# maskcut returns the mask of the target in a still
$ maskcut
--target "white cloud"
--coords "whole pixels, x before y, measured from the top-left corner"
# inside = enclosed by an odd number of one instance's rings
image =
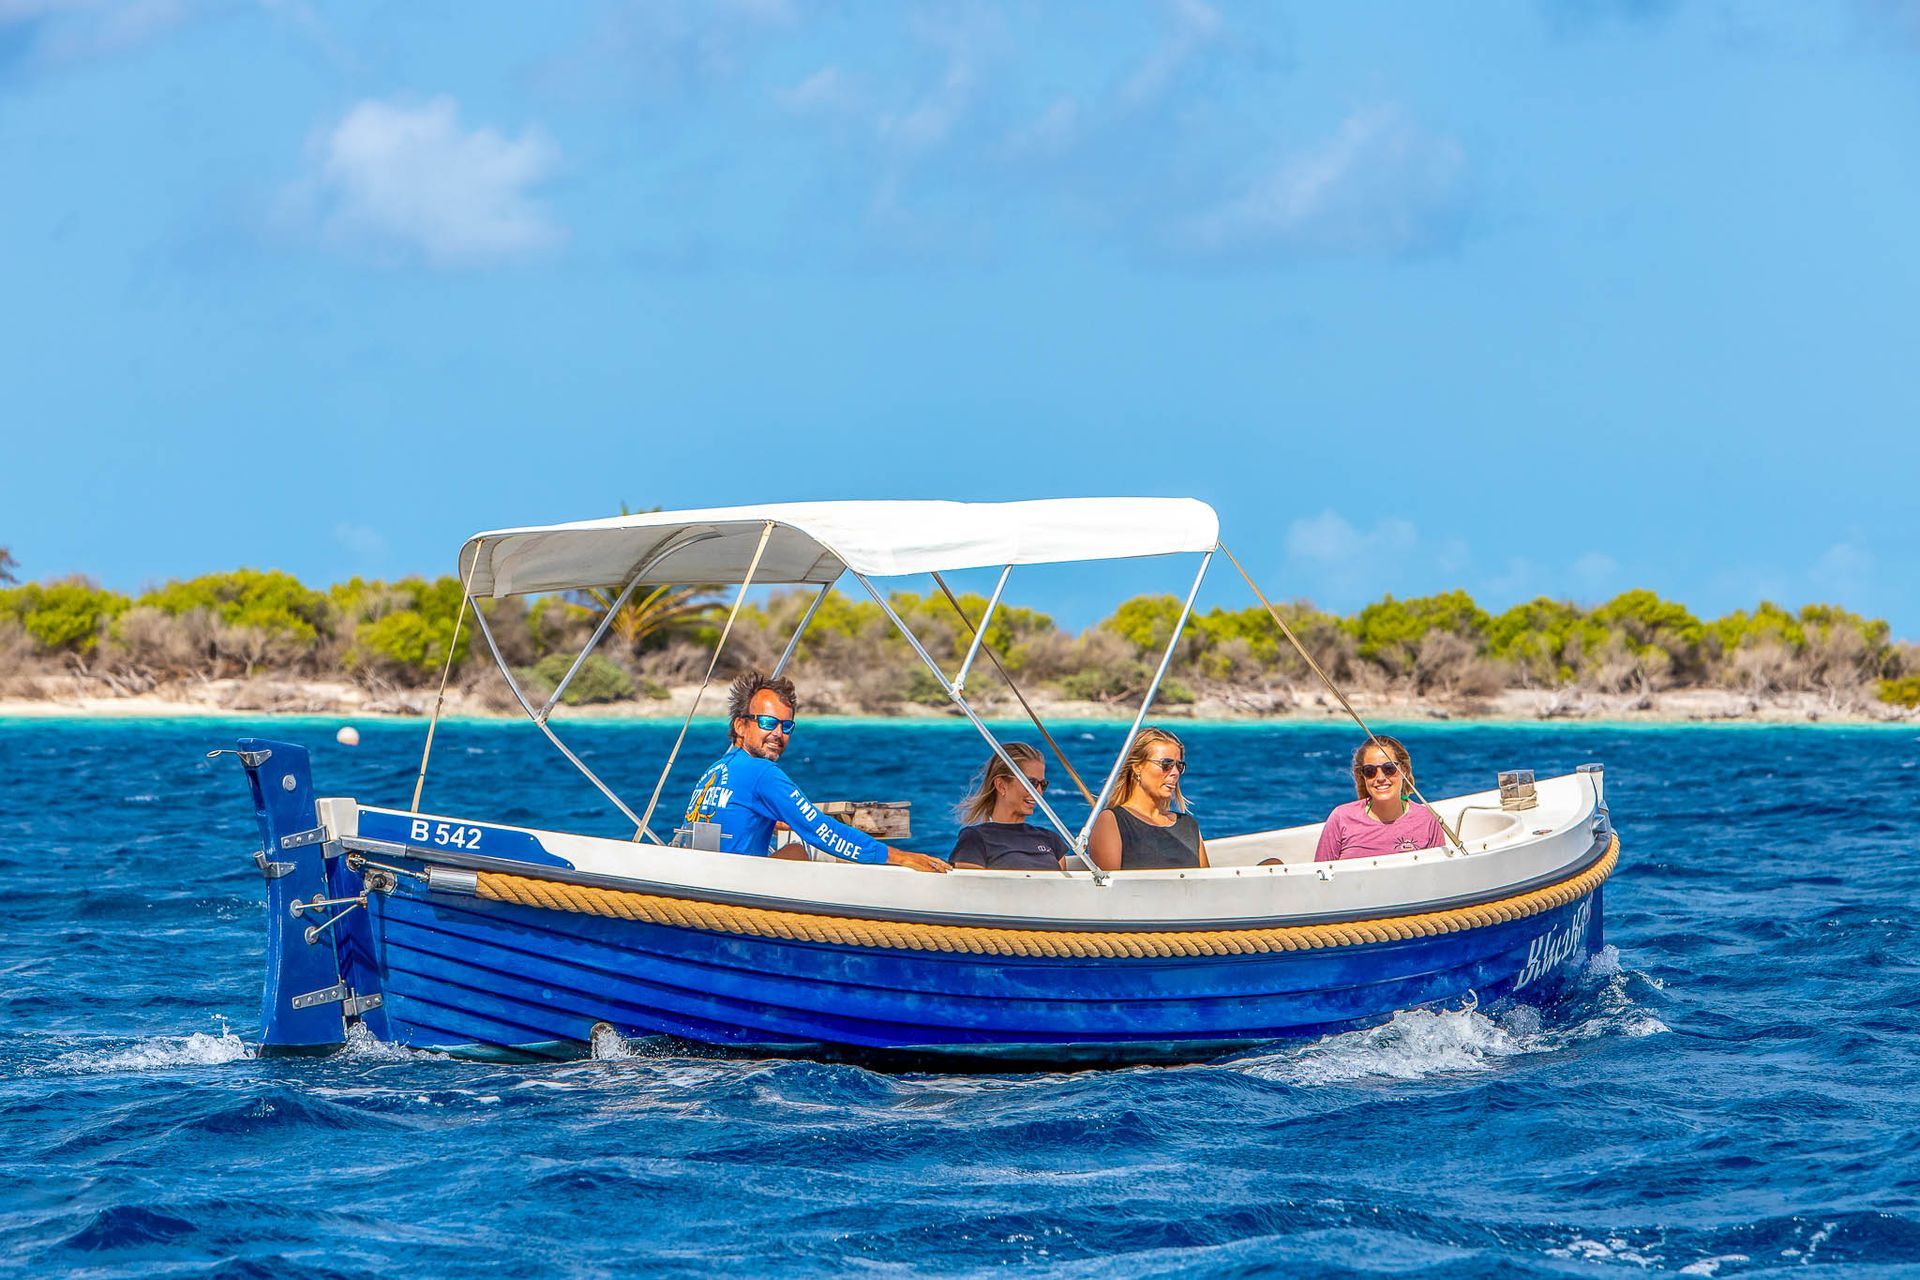
[[[367,526],[348,522],[340,522],[334,527],[333,534],[335,541],[362,561],[379,561],[385,558],[389,549],[387,541],[379,532]]]
[[[949,58],[942,78],[907,109],[883,114],[877,122],[877,134],[882,142],[906,151],[925,151],[943,144],[971,107],[977,82],[976,70],[970,51],[956,41],[949,44]]]
[[[1467,166],[1465,151],[1457,139],[1424,131],[1395,106],[1375,106],[1352,114],[1322,144],[1286,157],[1246,185],[1239,194],[1210,212],[1190,220],[1183,238],[1189,247],[1202,252],[1271,251],[1347,254],[1410,252],[1434,246],[1455,234],[1464,209]]]
[[[34,39],[33,56],[42,63],[54,65],[67,64],[122,53],[144,45],[206,13],[211,6],[181,0],[0,0],[0,26],[12,23],[45,23]]]
[[[1217,38],[1223,26],[1219,12],[1201,0],[1176,0],[1170,5],[1174,21],[1172,31],[1126,79],[1118,94],[1121,105],[1129,109],[1149,106],[1160,99],[1190,61]]]
[[[557,169],[559,150],[540,130],[531,127],[512,139],[486,127],[462,128],[456,101],[443,95],[416,106],[369,100],[356,104],[318,142],[318,175],[300,194],[319,199],[322,233],[335,241],[404,247],[441,266],[480,264],[529,255],[559,243],[564,234],[530,193]]]
[[[1502,570],[1492,576],[1483,579],[1470,591],[1478,603],[1493,612],[1498,612],[1518,602],[1530,599],[1539,594],[1540,566],[1530,558],[1523,556],[1509,556]],[[1442,572],[1448,572],[1443,565]]]
[[[1296,520],[1289,526],[1285,541],[1288,556],[1295,561],[1322,568],[1363,569],[1379,557],[1401,557],[1411,553],[1418,544],[1416,528],[1406,520],[1390,517],[1378,522],[1370,532],[1362,533],[1336,512],[1330,510],[1313,517]]]
[[[1577,559],[1571,567],[1571,574],[1585,599],[1595,599],[1611,591],[1618,578],[1620,566],[1614,558],[1600,552],[1588,552]]]
[[[840,114],[857,108],[859,98],[846,73],[836,64],[821,68],[790,88],[778,93],[776,98],[787,111],[800,116]]]
[[[1873,557],[1868,550],[1852,542],[1842,542],[1829,547],[1813,566],[1809,579],[1813,598],[1824,603],[1848,604],[1866,598],[1873,571]]]
[[[1036,119],[1011,131],[1007,139],[1007,151],[1014,156],[1049,159],[1061,156],[1072,148],[1084,130],[1083,112],[1078,100],[1070,96],[1057,99]]]

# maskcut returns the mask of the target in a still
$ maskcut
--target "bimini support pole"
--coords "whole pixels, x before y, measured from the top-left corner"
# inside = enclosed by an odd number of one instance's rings
[[[834,584],[829,582],[822,585],[797,625],[773,669],[771,675],[776,678],[782,675],[794,657],[801,639]]]
[[[532,721],[564,757],[624,815],[630,820],[638,822],[638,818],[628,806],[558,737],[547,723],[539,718],[502,655],[483,614],[477,607],[474,611],[477,625],[513,696]]]
[[[598,644],[641,580],[644,567],[635,572],[606,610],[598,625],[561,679],[536,714],[536,720],[543,722],[548,718],[590,653]]]
[[[1092,805],[1093,795],[1009,673],[989,645],[984,651],[989,660],[1016,699],[1073,783],[1087,802]],[[970,620],[953,592],[939,573],[934,571],[931,578],[941,590],[963,624],[977,639],[983,634],[987,619],[983,618],[979,628]]]
[[[1345,695],[1301,642],[1273,604],[1232,553],[1221,544],[1218,548],[1226,555],[1285,637],[1356,724],[1369,742],[1391,757],[1392,753],[1386,749]],[[1431,811],[1456,850],[1464,855],[1466,851],[1457,833],[1427,802],[1409,777],[1409,786],[1417,800]]]
[[[977,627],[969,626],[973,633],[972,639],[961,665],[952,682],[955,691],[963,691],[975,660],[982,648],[988,628],[999,603],[1012,568],[1010,564],[1003,568]],[[946,586],[942,581],[941,585],[944,591]]]
[[[672,540],[658,552],[636,567],[623,589],[605,612],[600,622],[572,664],[535,717],[538,722],[545,722],[588,656],[601,640],[622,607],[645,576],[669,557],[689,546],[721,536],[715,531],[706,531]]]
[[[770,520],[765,523],[753,556],[739,587],[705,674],[692,702],[643,814],[637,821],[633,841],[638,842],[643,834],[652,835],[648,825],[700,702],[712,678],[732,627],[743,604],[745,595],[755,576],[761,559],[776,524]],[[654,836],[655,844],[664,843]]]
[[[1202,556],[1198,570],[1183,604],[1161,659],[1136,715],[1122,743],[1080,837],[1083,844],[1089,837],[1094,824],[1110,797],[1140,728],[1167,671],[1214,553],[1211,549]]]
[[[1066,825],[1039,792],[966,700],[963,692],[948,681],[943,671],[887,600],[865,576],[855,572],[854,576],[880,606],[957,707],[963,712],[1041,811],[1063,837],[1092,874],[1097,884],[1106,885],[1111,873],[1097,867],[1086,852],[1084,837],[1076,840]]]
[[[469,566],[462,588],[462,599],[449,645],[446,662],[428,727],[421,760],[411,803],[411,812],[418,813],[438,718],[441,711],[453,661],[457,652],[457,645],[464,616],[470,605],[478,616],[479,606],[470,597],[471,586],[484,544],[484,540],[475,543],[473,562]]]

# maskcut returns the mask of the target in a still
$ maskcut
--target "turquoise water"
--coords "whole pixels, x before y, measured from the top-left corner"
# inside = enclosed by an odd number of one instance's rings
[[[7,906],[0,969],[0,1272],[120,1275],[570,1274],[731,1270],[881,1273],[1623,1275],[1906,1274],[1920,1262],[1920,851],[1907,803],[1920,776],[1920,736],[1909,730],[1432,725],[1405,729],[1430,794],[1485,788],[1500,767],[1553,773],[1604,760],[1625,859],[1607,891],[1608,948],[1567,1002],[1547,1010],[1406,1015],[1380,1028],[1201,1065],[1037,1076],[886,1075],[847,1065],[723,1059],[650,1051],[563,1065],[482,1065],[363,1044],[321,1061],[254,1058],[263,921],[254,829],[239,767],[201,758],[244,723],[0,723],[0,886]],[[1323,726],[1185,727],[1196,810],[1209,834],[1314,820],[1343,798],[1350,734]],[[915,847],[943,851],[954,825],[943,813],[983,754],[972,736],[949,724],[805,725],[786,762],[816,795],[914,800]],[[428,809],[613,834],[622,820],[524,724],[443,725],[425,800]],[[257,726],[313,745],[321,791],[404,805],[418,764],[419,724],[363,724],[360,748],[335,746],[330,719]],[[561,730],[623,794],[645,800],[673,726],[579,724]],[[1089,777],[1119,726],[1072,726],[1061,739]],[[714,746],[697,730],[669,796],[688,786]]]

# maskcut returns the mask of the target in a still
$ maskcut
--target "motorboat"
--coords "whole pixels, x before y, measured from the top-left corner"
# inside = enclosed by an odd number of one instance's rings
[[[577,834],[422,808],[438,701],[410,807],[394,809],[316,793],[309,752],[297,743],[244,737],[234,750],[249,781],[263,844],[252,857],[265,878],[268,931],[260,1038],[263,1052],[327,1052],[354,1034],[406,1046],[476,1056],[581,1056],[598,1043],[659,1038],[726,1051],[850,1058],[975,1069],[1205,1059],[1273,1041],[1375,1025],[1404,1010],[1552,1000],[1603,942],[1602,889],[1619,856],[1598,763],[1555,778],[1509,769],[1486,791],[1428,800],[1447,833],[1442,847],[1316,863],[1317,824],[1207,838],[1207,868],[1109,872],[1087,856],[1088,836],[1165,677],[1209,566],[1224,552],[1214,511],[1192,498],[1089,498],[1002,503],[884,501],[789,503],[648,514],[475,534],[459,552],[464,608],[529,719],[633,827],[630,839]],[[685,800],[662,794],[674,754],[644,807],[614,793],[562,739],[551,712],[620,607],[636,591],[668,584],[722,584],[736,589],[706,674],[711,682],[748,589],[781,585],[815,592],[775,668],[784,671],[828,591],[858,588],[879,604],[955,707],[1003,760],[1006,749],[966,692],[987,663],[1011,683],[982,641],[1015,569],[1150,556],[1198,559],[1175,626],[1102,787],[1082,783],[1083,823],[1038,793],[1033,821],[1055,828],[1075,854],[1060,871],[918,873],[895,867],[743,856],[700,847],[676,821]],[[604,591],[613,602],[558,689],[538,706],[501,656],[479,602],[516,594]],[[944,574],[999,570],[995,586],[957,668],[936,660],[873,579],[929,574],[959,610]],[[1246,578],[1290,640],[1284,618]]]

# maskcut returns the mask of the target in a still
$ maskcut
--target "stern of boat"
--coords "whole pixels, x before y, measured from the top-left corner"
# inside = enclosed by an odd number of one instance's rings
[[[262,844],[252,856],[266,886],[267,934],[259,1045],[264,1055],[323,1053],[342,1047],[351,1024],[364,1020],[377,1038],[385,1039],[383,1000],[368,923],[366,877],[347,863],[339,839],[322,824],[314,795],[310,755],[303,746],[260,738],[242,738],[234,751],[247,775]]]

